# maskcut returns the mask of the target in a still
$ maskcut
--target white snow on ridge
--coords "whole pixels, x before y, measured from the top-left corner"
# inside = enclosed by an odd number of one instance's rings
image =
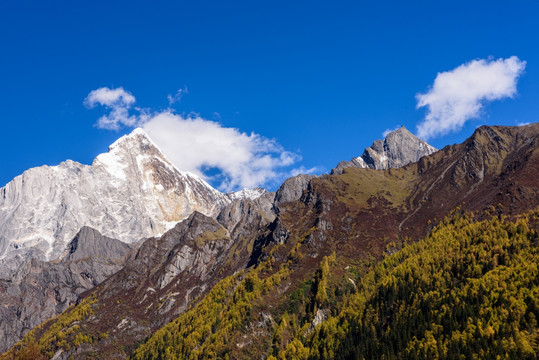
[[[266,191],[268,190],[258,187],[250,189],[249,188],[245,188],[239,191],[227,193],[228,198],[233,201],[237,200],[248,199],[254,200],[254,199],[258,198],[268,192]]]
[[[121,180],[127,180],[124,170],[128,165],[122,163],[122,159],[117,157],[118,155],[111,152],[109,153],[100,154],[93,163],[93,166],[97,166],[101,165],[105,167],[108,173]]]
[[[351,161],[357,161],[355,162],[359,163],[359,167],[363,168],[367,168],[368,167],[364,160],[361,156],[355,158]]]

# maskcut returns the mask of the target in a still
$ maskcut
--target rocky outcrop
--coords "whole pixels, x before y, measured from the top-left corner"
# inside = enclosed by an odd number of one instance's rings
[[[131,246],[115,239],[105,237],[92,228],[84,227],[69,244],[69,253],[59,262],[44,262],[37,259],[27,259],[19,268],[11,280],[0,280],[0,301],[3,305],[0,309],[0,352],[5,351],[27,332],[34,327],[64,311],[67,307],[77,301],[81,293],[92,288],[120,269],[124,264],[124,260]]]
[[[303,175],[301,174],[296,176],[289,178],[283,182],[283,183],[276,192],[275,196],[274,205],[277,212],[281,204],[289,202],[296,201],[300,199],[304,191],[308,186],[309,182],[317,176],[311,175]]]
[[[422,157],[431,154],[438,150],[419,138],[418,138],[403,127],[388,133],[384,140],[376,140],[370,147],[366,148],[362,155],[349,161],[343,161],[338,164],[336,168],[332,169],[331,174],[342,174],[344,168],[351,167],[378,169],[398,168],[417,161]]]
[[[97,300],[98,311],[90,318],[80,324],[86,328],[108,333],[107,338],[91,344],[85,344],[79,348],[63,352],[58,358],[69,359],[71,355],[82,359],[89,353],[98,353],[103,358],[125,358],[125,349],[142,340],[154,331],[171,320],[204,295],[221,279],[245,267],[249,257],[240,253],[249,247],[241,239],[233,240],[229,231],[213,218],[195,212],[161,237],[147,239],[136,252],[129,257],[124,267],[92,290],[92,294]],[[244,217],[253,219],[262,217],[256,211],[243,213]],[[241,219],[232,221],[239,227],[245,224]],[[252,200],[244,200],[249,208]]]
[[[223,208],[217,218],[218,222],[228,229],[233,239],[238,239],[243,236],[245,236],[273,221],[275,217],[274,206],[275,193],[266,192],[265,194],[254,199],[249,198],[235,201]]]
[[[0,189],[0,278],[9,279],[13,272],[29,257],[45,261],[58,259],[64,252],[67,244],[84,225],[96,229],[106,236],[128,243],[133,243],[141,239],[160,235],[196,210],[212,217],[231,201],[227,196],[214,189],[204,181],[195,175],[177,170],[141,129],[135,129],[132,133],[121,138],[111,145],[108,153],[100,154],[90,166],[68,160],[57,166],[45,166],[29,169]]]
[[[103,236],[96,230],[86,226],[85,225],[68,245],[66,255],[62,258],[61,263],[64,264],[91,259],[95,262],[102,261],[110,261],[115,262],[126,254],[130,246],[120,241]]]

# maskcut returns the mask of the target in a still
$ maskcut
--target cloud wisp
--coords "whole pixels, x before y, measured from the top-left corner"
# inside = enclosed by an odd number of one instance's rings
[[[425,117],[417,126],[417,134],[420,138],[427,139],[444,135],[451,132],[459,131],[467,121],[480,116],[485,102],[514,97],[517,92],[517,81],[524,71],[526,63],[515,56],[504,59],[480,59],[471,61],[449,71],[438,73],[431,88],[425,93],[416,95],[418,109],[424,107],[428,109]]]
[[[167,95],[167,99],[169,103],[169,106],[174,104],[180,102],[184,95],[189,93],[187,87],[183,87],[185,88],[178,89],[176,93]]]
[[[129,115],[129,110],[136,100],[132,94],[126,91],[121,87],[115,89],[111,89],[107,87],[104,87],[91,91],[84,101],[85,106],[89,108],[93,108],[97,105],[102,105],[109,109],[109,113],[100,117],[96,123],[96,127],[111,130],[119,130],[122,126],[126,126],[130,127],[135,126],[138,120],[136,117]]]
[[[298,154],[287,151],[274,140],[255,133],[248,134],[235,128],[224,127],[220,123],[202,118],[198,115],[187,116],[176,114],[172,109],[156,112],[146,109],[134,107],[135,99],[133,95],[121,88],[113,89],[101,88],[90,92],[84,103],[89,108],[99,105],[105,106],[110,112],[97,120],[96,126],[104,129],[117,130],[123,127],[142,127],[170,160],[178,169],[194,173],[213,183],[218,183],[221,190],[228,191],[259,186],[270,186],[297,172],[299,170],[289,168],[302,159]]]

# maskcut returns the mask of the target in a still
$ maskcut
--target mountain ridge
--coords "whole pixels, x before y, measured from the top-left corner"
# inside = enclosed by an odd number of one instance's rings
[[[156,316],[165,322],[189,308],[194,309],[211,289],[200,289],[201,284],[225,284],[215,290],[224,294],[238,294],[243,310],[239,313],[224,313],[223,317],[237,319],[231,324],[219,324],[214,318],[204,320],[201,324],[212,324],[206,335],[204,328],[191,330],[200,337],[195,348],[185,342],[180,348],[190,352],[219,350],[219,357],[228,352],[231,358],[260,357],[260,349],[272,349],[272,339],[292,339],[291,334],[278,329],[289,321],[306,321],[306,329],[326,318],[331,310],[327,302],[329,282],[325,264],[337,260],[332,277],[340,275],[347,286],[339,291],[350,291],[372,265],[409,244],[425,237],[439,221],[455,210],[473,212],[477,218],[517,214],[535,208],[539,202],[539,191],[536,177],[539,164],[539,123],[520,128],[492,127],[480,128],[462,144],[452,145],[403,167],[384,170],[350,167],[341,174],[308,178],[300,177],[286,181],[277,192],[255,200],[263,202],[255,206],[250,198],[229,204],[216,220],[197,214],[177,225],[190,237],[176,236],[177,230],[162,238],[149,238],[138,251],[138,261],[148,261],[141,268],[134,262],[92,290],[84,293],[83,306],[92,309],[92,317],[80,320],[81,335],[90,340],[78,344],[76,350],[57,343],[40,343],[40,338],[54,336],[45,328],[33,332],[37,343],[59,358],[68,358],[73,354],[86,359],[96,351],[108,358],[121,358],[129,355],[136,343],[162,325]],[[204,265],[184,266],[202,256],[206,245],[222,254]],[[185,294],[192,290],[197,285],[198,297],[186,303]],[[226,335],[227,342],[213,337],[212,333]],[[286,312],[293,300],[295,312]],[[67,319],[72,313],[63,313],[59,319]],[[189,220],[200,224],[190,229]],[[100,338],[100,333],[108,333],[108,338]],[[222,264],[214,268],[214,261]]]

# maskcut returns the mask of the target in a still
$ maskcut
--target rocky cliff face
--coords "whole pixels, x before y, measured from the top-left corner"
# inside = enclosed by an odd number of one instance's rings
[[[57,166],[44,166],[28,170],[0,189],[0,277],[7,278],[28,258],[35,258],[44,261],[58,259],[64,254],[67,244],[84,225],[96,229],[106,236],[128,243],[133,243],[143,238],[160,235],[196,210],[212,217],[231,201],[227,196],[219,192],[195,175],[177,170],[168,160],[141,129],[135,129],[132,133],[119,139],[109,148],[109,152],[99,155],[90,166],[68,160]]]
[[[132,247],[120,241],[102,236],[99,232],[85,226],[68,245],[68,255],[59,262],[45,262],[32,258],[24,261],[10,280],[0,280],[0,301],[2,305],[0,309],[0,352],[5,351],[25,334],[29,330],[43,322],[59,314],[76,301],[81,293],[92,288],[120,269],[124,264],[124,259]]]
[[[18,340],[30,329],[66,309],[68,305],[86,296],[85,290],[95,291],[102,310],[95,312],[91,323],[82,325],[108,335],[106,340],[94,346],[89,343],[84,351],[94,351],[108,358],[125,358],[125,353],[118,344],[128,347],[143,339],[164,324],[168,322],[206,294],[218,280],[245,267],[250,259],[252,247],[259,230],[264,228],[276,218],[273,209],[274,193],[258,191],[263,194],[251,197],[245,196],[225,206],[215,218],[208,217],[196,211],[162,236],[146,239],[122,261],[123,267],[113,262],[114,267],[105,269],[103,262],[114,254],[125,254],[121,247],[127,244],[115,240],[98,237],[92,229],[85,228],[68,244],[66,254],[59,264],[29,260],[32,264],[29,269],[21,270],[22,282],[14,285],[4,281],[5,289],[0,288],[0,301],[10,305],[1,314],[0,335],[6,340],[0,351],[5,351]],[[82,350],[59,352],[57,359],[82,358]],[[107,270],[108,279],[96,270]],[[44,294],[38,293],[36,289],[45,289]],[[61,296],[54,292],[58,288]]]
[[[81,348],[57,352],[57,359],[84,358],[88,352],[98,353],[105,359],[123,359],[127,355],[125,351],[174,318],[194,302],[199,300],[222,278],[244,268],[248,260],[248,245],[256,231],[267,223],[265,215],[261,215],[251,199],[244,199],[228,206],[220,216],[230,228],[231,232],[215,219],[196,212],[160,237],[147,239],[134,254],[130,256],[123,268],[92,290],[100,308],[83,327],[108,334],[107,338],[97,344],[86,344]],[[234,208],[239,210],[240,216],[230,215]],[[253,233],[248,234],[241,229],[250,229]],[[241,239],[245,234],[247,239]]]
[[[304,175],[300,174],[300,175],[286,179],[276,192],[275,196],[274,205],[276,212],[278,212],[281,205],[289,202],[296,201],[300,199],[303,193],[307,188],[310,181],[317,177],[312,175]]]
[[[424,141],[418,138],[403,127],[389,133],[384,140],[376,140],[370,147],[366,148],[362,155],[349,161],[342,161],[332,170],[331,174],[342,174],[344,168],[351,167],[378,169],[385,169],[401,167],[410,163],[418,161],[421,157],[432,154],[436,149]]]

